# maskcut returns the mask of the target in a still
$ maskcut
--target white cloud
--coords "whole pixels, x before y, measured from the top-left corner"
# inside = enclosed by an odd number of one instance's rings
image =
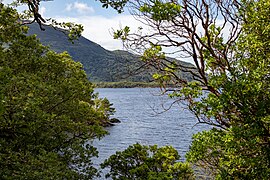
[[[81,14],[88,13],[93,13],[95,12],[94,8],[87,5],[86,3],[75,2],[71,4],[66,4],[66,6],[65,10],[68,11],[76,10],[77,12]]]
[[[39,11],[42,17],[44,17],[45,11],[46,13],[46,8],[45,7],[41,7]]]

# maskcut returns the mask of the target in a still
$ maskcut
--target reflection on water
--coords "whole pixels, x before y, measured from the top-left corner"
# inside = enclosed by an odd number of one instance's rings
[[[99,153],[99,157],[95,165],[101,162],[117,151],[121,151],[127,148],[128,146],[138,142],[147,145],[157,144],[158,146],[171,145],[176,148],[181,156],[181,160],[184,160],[184,156],[188,149],[191,142],[192,134],[207,129],[207,125],[198,125],[194,126],[197,122],[194,115],[189,112],[183,104],[175,104],[167,111],[163,110],[169,107],[175,101],[165,96],[160,96],[160,92],[159,89],[149,88],[136,88],[128,89],[124,88],[118,89],[105,88],[95,90],[100,93],[100,97],[107,97],[116,110],[115,117],[121,120],[121,123],[106,129],[111,133],[99,141],[97,140],[93,141],[94,146],[98,148]]]

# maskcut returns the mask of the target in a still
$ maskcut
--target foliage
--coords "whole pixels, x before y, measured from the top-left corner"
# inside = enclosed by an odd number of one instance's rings
[[[189,1],[136,0],[130,3],[131,12],[152,30],[147,33],[132,33],[131,29],[124,37],[124,45],[135,51],[144,51],[142,58],[149,66],[155,68],[154,78],[164,83],[174,83],[177,88],[171,93],[170,97],[187,102],[190,110],[195,114],[200,123],[206,123],[216,127],[211,130],[194,135],[193,142],[187,157],[190,162],[210,172],[218,179],[270,179],[270,173],[270,122],[270,95],[269,78],[270,70],[269,53],[270,37],[269,15],[270,4],[268,0],[217,1],[213,0],[207,1],[203,0]],[[166,53],[161,49],[169,47],[176,48],[175,52],[180,57],[184,58],[189,57],[194,63],[198,73],[192,72],[192,68],[177,64],[166,57]],[[177,74],[179,70],[190,72],[196,81],[192,82],[187,81]]]
[[[187,155],[187,160],[196,164],[200,169],[200,171],[206,173],[204,174],[209,174],[217,179],[269,179],[269,167],[268,169],[269,161],[268,157],[269,155],[269,150],[267,146],[262,142],[261,135],[254,135],[254,133],[260,133],[259,129],[255,132],[251,127],[246,126],[245,128],[241,127],[235,127],[228,129],[228,131],[213,129],[209,131],[205,131],[197,134],[193,136],[193,140],[191,148]],[[254,139],[250,139],[250,135],[254,137]]]
[[[90,179],[97,175],[97,170],[92,166],[91,157],[97,156],[97,149],[86,142],[94,138],[100,138],[106,134],[102,126],[104,121],[108,120],[108,116],[113,112],[107,99],[98,99],[97,95],[93,91],[93,85],[89,82],[85,73],[82,69],[82,65],[73,61],[69,55],[65,52],[59,54],[50,50],[44,46],[33,36],[26,36],[27,27],[20,24],[16,10],[0,4],[0,78],[1,82],[0,91],[1,108],[0,115],[0,175],[1,179]]]
[[[245,10],[241,11],[244,21],[242,25],[242,32],[236,44],[236,51],[230,76],[210,74],[210,82],[218,88],[222,89],[220,96],[209,96],[202,101],[211,107],[211,111],[207,114],[212,117],[222,113],[221,117],[230,123],[230,127],[223,131],[211,131],[200,134],[194,136],[194,141],[188,156],[190,161],[198,163],[203,162],[206,168],[212,167],[216,168],[217,178],[224,179],[234,178],[241,179],[270,179],[270,173],[269,169],[270,163],[270,158],[269,154],[270,150],[269,142],[270,134],[270,112],[269,105],[270,101],[269,86],[269,67],[270,61],[269,47],[270,43],[269,38],[270,33],[269,18],[269,14],[270,2],[262,0],[257,2],[248,1],[243,4]],[[206,105],[201,104],[201,108],[196,107],[201,113]],[[208,154],[216,152],[215,154]]]
[[[145,3],[140,8],[140,10],[142,13],[151,14],[151,19],[153,19],[155,21],[171,20],[177,16],[180,12],[181,11],[181,7],[179,4],[172,2],[163,2],[159,0],[153,0],[151,4],[152,5]]]
[[[152,146],[144,146],[137,143],[128,147],[127,149],[121,152],[117,152],[106,160],[104,162],[101,166],[103,169],[109,166],[110,172],[106,176],[106,178],[111,177],[114,179],[125,179],[129,180],[134,179],[138,180],[163,179],[193,179],[193,172],[191,168],[188,163],[177,162],[180,157],[177,152],[174,148],[170,146],[166,146],[159,148],[156,145]]]
[[[118,13],[124,12],[123,11],[123,9],[126,4],[129,0],[98,0],[103,4],[102,7],[107,8],[110,6],[118,11]]]

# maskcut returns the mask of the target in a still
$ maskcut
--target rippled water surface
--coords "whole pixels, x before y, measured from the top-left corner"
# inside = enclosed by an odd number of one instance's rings
[[[184,156],[188,149],[191,142],[192,134],[208,128],[204,125],[198,125],[194,126],[197,122],[195,117],[189,112],[183,104],[175,103],[168,111],[164,111],[175,101],[165,95],[161,96],[159,89],[151,88],[144,88],[118,89],[105,88],[95,90],[100,93],[100,97],[107,97],[116,110],[115,117],[122,121],[121,123],[106,129],[111,133],[99,141],[94,141],[94,145],[98,148],[99,154],[98,163],[101,162],[117,151],[120,151],[137,142],[147,145],[157,144],[158,146],[171,145],[178,150],[182,160],[184,159]]]

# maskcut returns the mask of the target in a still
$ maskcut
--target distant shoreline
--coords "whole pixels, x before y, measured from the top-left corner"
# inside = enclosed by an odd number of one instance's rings
[[[158,83],[154,82],[130,82],[124,81],[122,82],[93,82],[93,83],[96,87],[97,88],[156,88],[161,86]]]

